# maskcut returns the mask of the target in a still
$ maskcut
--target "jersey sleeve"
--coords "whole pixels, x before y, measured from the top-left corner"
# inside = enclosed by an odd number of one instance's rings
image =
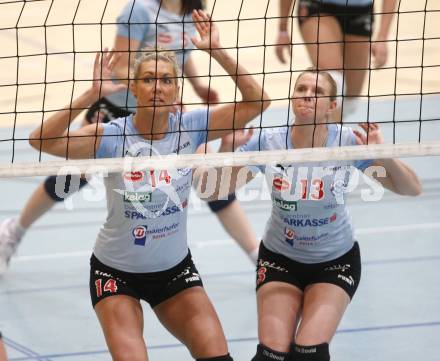
[[[251,138],[248,142],[237,149],[237,152],[241,152],[256,151],[264,150],[265,139],[265,134],[261,128],[259,130],[254,132],[253,136]],[[246,167],[254,174],[260,172],[264,173],[265,171],[265,166],[261,165],[247,165]]]
[[[363,160],[355,160],[353,165],[357,168],[363,171],[367,168],[372,165],[374,161],[370,159],[365,159]],[[356,138],[356,137],[352,129],[350,128],[348,128],[349,132],[349,134],[350,140],[349,138],[350,144],[348,145],[357,145]]]
[[[196,148],[203,143],[207,142],[207,137],[208,135],[207,130],[209,122],[210,117],[210,113],[208,108],[203,108],[192,111],[183,113],[182,116],[182,123],[185,133],[186,131],[194,143]]]
[[[117,154],[117,147],[118,143],[122,140],[122,130],[116,122],[111,122],[106,124],[102,124],[103,132],[99,146],[96,153],[96,158],[111,158],[115,157],[122,156]]]
[[[144,39],[145,35],[147,32],[151,22],[151,20],[146,7],[142,5],[142,1],[130,0],[124,7],[117,19],[117,35],[140,41]]]

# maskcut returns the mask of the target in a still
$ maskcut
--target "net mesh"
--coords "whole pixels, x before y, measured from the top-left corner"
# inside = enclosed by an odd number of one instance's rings
[[[46,0],[14,1],[0,1],[0,38],[2,43],[0,57],[0,177],[84,172],[103,167],[112,171],[123,171],[124,159],[60,160],[31,149],[28,143],[30,131],[41,125],[44,120],[70,103],[91,84],[93,60],[96,52],[114,43],[119,14],[127,2],[122,0]],[[137,160],[132,163],[160,169],[176,166],[180,167],[258,164],[267,164],[276,161],[295,162],[433,155],[440,155],[440,66],[438,54],[440,47],[440,4],[433,0],[398,0],[387,41],[389,56],[385,65],[379,69],[369,60],[366,67],[367,75],[361,93],[357,99],[355,112],[343,119],[346,125],[354,126],[359,122],[376,122],[382,125],[386,144],[324,149],[283,150],[276,152],[263,152],[181,155]],[[298,1],[288,17],[293,55],[285,65],[275,58],[276,37],[279,23],[278,1],[264,1],[244,0],[239,1],[211,0],[206,8],[219,28],[223,47],[242,63],[272,97],[270,109],[252,121],[251,125],[258,129],[288,126],[293,121],[289,102],[293,83],[299,73],[311,65],[305,46],[311,43],[301,38],[298,26]],[[230,78],[215,61],[202,51],[195,50],[190,53],[196,65],[199,80],[219,92],[221,104],[239,102],[239,92]],[[188,111],[203,106],[186,78],[181,79],[181,100]],[[374,1],[375,25],[374,41],[383,14],[381,1]],[[146,21],[157,33],[160,26],[154,19]],[[342,94],[342,110],[349,96]],[[344,68],[348,67],[349,59],[344,59]],[[317,14],[319,20],[326,15]],[[318,52],[318,57],[328,56]]]

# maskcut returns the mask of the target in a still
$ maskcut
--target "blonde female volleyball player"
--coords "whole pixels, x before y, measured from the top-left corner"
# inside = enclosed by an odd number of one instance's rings
[[[384,168],[386,176],[376,179],[385,187],[399,194],[416,196],[421,192],[421,185],[415,173],[398,159],[383,159],[373,161],[331,161],[295,165],[285,164],[256,168],[264,173],[272,192],[272,211],[261,243],[257,271],[257,294],[259,343],[254,361],[276,360],[313,361],[330,361],[329,344],[344,313],[358,286],[361,274],[361,265],[359,247],[353,236],[353,230],[343,197],[352,184],[356,168],[362,170],[372,165]],[[378,124],[361,124],[362,132],[328,122],[328,118],[336,107],[336,85],[329,73],[312,71],[302,72],[296,82],[292,96],[292,106],[295,120],[291,127],[265,129],[255,134],[247,144],[239,149],[243,151],[295,149],[315,147],[334,147],[363,144],[379,144],[384,141]],[[235,189],[237,178],[245,178],[246,170],[238,167],[233,169],[231,190]]]
[[[113,77],[123,82],[127,82],[129,68],[133,64],[135,51],[148,45],[165,47],[176,52],[178,64],[200,98],[205,102],[218,102],[218,93],[203,83],[198,76],[190,51],[194,47],[189,38],[195,35],[196,30],[191,20],[191,10],[203,8],[203,0],[129,0],[117,18],[117,29],[115,41],[115,50],[121,52],[121,57],[115,67]],[[17,218],[9,218],[0,223],[0,274],[5,273],[11,257],[25,233],[35,222],[53,207],[56,203],[61,202],[88,183],[84,178],[72,180],[71,176],[64,177],[49,176],[34,192]],[[247,254],[253,263],[256,263],[259,243],[243,210],[233,193],[224,200],[219,200],[208,202],[208,206],[217,216],[225,229]],[[125,88],[112,94],[100,97],[87,111],[83,126],[97,121],[106,123],[114,119],[129,115],[136,104],[135,97]],[[205,153],[205,144],[199,150]],[[77,187],[73,186],[75,180],[79,182]]]
[[[92,302],[114,360],[146,361],[147,348],[143,339],[143,322],[141,298],[149,303],[163,325],[188,348],[194,358],[200,360],[231,360],[219,319],[202,286],[202,281],[192,261],[186,238],[186,216],[189,193],[192,181],[192,169],[179,169],[175,171],[134,171],[111,175],[105,179],[108,205],[108,218],[99,233],[91,260],[90,287]],[[131,90],[137,101],[136,114],[104,124],[90,125],[71,132],[69,139],[65,137],[68,124],[84,108],[96,101],[100,95],[106,95],[121,89],[121,85],[106,81],[95,80],[92,88],[76,99],[68,109],[56,113],[30,135],[30,144],[35,148],[54,155],[79,158],[135,156],[157,154],[193,153],[202,142],[228,134],[234,128],[242,127],[269,106],[270,101],[259,84],[221,46],[217,27],[210,20],[207,14],[200,10],[192,13],[200,39],[191,38],[196,47],[208,52],[218,62],[237,84],[242,96],[242,101],[210,109],[205,108],[184,113],[173,113],[174,105],[179,96],[178,66],[173,53],[161,51],[143,52],[134,64]],[[109,79],[115,63],[114,53],[105,53],[101,58],[101,65],[98,56],[94,67],[94,79],[100,78],[102,66],[103,79]]]
[[[371,66],[370,61],[370,54],[374,55],[374,65],[379,68],[384,65],[388,57],[387,44],[388,36],[396,5],[396,0],[383,0],[380,25],[376,39],[372,42],[373,25],[374,21],[373,6],[374,0],[299,0],[298,5],[298,18],[300,26],[300,31],[313,65],[318,69],[329,71],[337,83],[338,106],[342,103],[340,96],[343,94],[347,97],[343,100],[343,114],[350,114],[355,110],[357,97],[361,94],[363,84],[368,70]],[[286,62],[285,54],[291,51],[291,41],[288,29],[288,21],[293,4],[293,0],[280,0],[280,19],[276,50],[277,57],[284,63]]]

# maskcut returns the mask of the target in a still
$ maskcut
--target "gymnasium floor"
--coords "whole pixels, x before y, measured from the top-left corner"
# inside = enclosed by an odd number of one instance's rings
[[[335,360],[388,360],[411,361],[420,357],[425,361],[438,361],[440,329],[440,286],[438,275],[440,264],[440,157],[407,159],[423,180],[424,194],[417,198],[406,198],[386,193],[380,202],[366,202],[361,199],[362,184],[350,197],[350,207],[363,256],[363,278],[357,294],[348,310],[331,347]],[[85,189],[73,197],[64,205],[59,205],[35,224],[26,236],[7,273],[0,280],[0,329],[4,334],[10,360],[110,360],[100,327],[90,304],[88,286],[88,262],[96,234],[105,216],[105,201],[86,202]],[[201,201],[193,196],[189,210],[189,238],[195,260],[204,280],[206,288],[221,318],[232,354],[237,361],[251,360],[257,343],[256,312],[253,268],[246,256],[227,236],[215,218]],[[191,360],[187,350],[159,324],[149,307],[145,306],[145,333],[151,360]],[[0,219],[16,215],[42,178],[0,179],[1,188]],[[269,213],[268,195],[259,178],[248,186],[247,191],[238,195],[244,199],[255,189],[259,191],[257,199],[242,202],[256,232],[260,236]],[[417,140],[418,124],[408,125],[399,123],[395,129],[398,140]],[[404,120],[417,106],[418,100],[413,98],[398,105],[397,119]],[[16,157],[22,161],[35,158],[35,154],[25,142],[17,142]],[[422,133],[426,139],[440,139],[440,122],[429,122]],[[434,105],[440,101],[437,96],[425,99],[425,118],[431,118],[438,110]],[[284,110],[275,108],[265,114],[268,123],[284,117]],[[390,103],[378,103],[376,108],[385,118]],[[7,147],[3,141],[1,161],[6,162]],[[389,141],[392,128],[384,124],[384,131]],[[0,128],[1,139],[8,137],[6,129]],[[19,128],[17,133],[26,134],[31,128]]]

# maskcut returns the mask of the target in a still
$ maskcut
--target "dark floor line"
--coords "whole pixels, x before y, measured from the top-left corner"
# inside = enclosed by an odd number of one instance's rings
[[[50,359],[44,356],[42,356],[28,348],[22,345],[21,345],[7,337],[3,336],[4,343],[9,347],[27,356],[29,358],[25,358],[28,359],[42,361],[51,361]]]
[[[359,333],[377,331],[383,331],[403,329],[413,328],[434,327],[440,326],[440,321],[435,321],[431,322],[396,325],[389,325],[370,327],[343,329],[337,331],[337,334],[352,333]],[[75,352],[60,354],[50,354],[43,356],[47,359],[52,358],[50,359],[69,357],[78,357],[90,355],[108,354],[108,350],[96,350],[98,351],[82,352]],[[176,343],[172,344],[167,344],[163,345],[149,346],[150,350],[178,348],[185,347],[180,343]],[[242,337],[244,338],[227,339],[228,343],[255,342],[257,342],[257,337]],[[40,360],[32,357],[25,358],[21,357],[19,358],[11,358],[10,361],[17,361]]]
[[[70,290],[74,289],[83,288],[89,288],[88,284],[75,284],[77,285],[61,286],[56,286],[43,288],[29,289],[22,289],[1,291],[0,296],[5,295],[22,294],[31,293],[46,292]],[[403,263],[425,262],[430,261],[440,261],[440,254],[435,256],[417,257],[411,258],[391,259],[385,260],[365,261],[361,264],[364,266],[370,266]],[[252,276],[254,273],[254,271],[243,271],[239,272],[229,272],[205,274],[203,277],[205,279],[213,279],[225,277],[233,277],[247,275]]]

